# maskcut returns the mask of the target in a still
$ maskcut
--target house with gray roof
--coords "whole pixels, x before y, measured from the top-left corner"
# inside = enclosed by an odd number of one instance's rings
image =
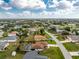
[[[5,41],[0,41],[0,51],[4,51],[4,50],[8,45],[9,47],[9,43]]]
[[[49,59],[45,56],[43,56],[39,55],[37,51],[31,51],[29,52],[28,52],[24,55],[23,59]]]
[[[11,42],[16,42],[17,38],[17,36],[9,36],[1,39],[2,41]]]
[[[32,44],[30,43],[26,45],[25,44],[24,51],[31,51],[32,47]]]
[[[79,42],[79,35],[71,35],[67,36],[68,39],[72,42]]]

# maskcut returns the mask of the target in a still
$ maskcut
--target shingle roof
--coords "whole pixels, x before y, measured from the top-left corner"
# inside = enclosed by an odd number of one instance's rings
[[[0,42],[0,50],[4,48],[7,43],[8,42]]]
[[[14,40],[18,37],[14,36],[8,36],[10,37],[6,37],[1,40]]]
[[[72,40],[79,41],[79,36],[77,35],[69,35],[69,36]]]
[[[26,50],[24,51],[30,51],[32,49],[31,44],[27,44],[29,45],[26,45],[24,49]]]
[[[30,51],[32,52],[27,52],[24,57],[23,59],[49,59],[45,56],[42,56],[37,53],[37,51]]]

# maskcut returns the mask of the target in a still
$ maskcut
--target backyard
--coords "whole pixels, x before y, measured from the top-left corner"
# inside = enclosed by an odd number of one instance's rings
[[[20,51],[16,52],[16,56],[13,57],[12,55],[12,51],[15,51],[16,47],[13,43],[10,43],[10,44],[5,51],[0,52],[0,59],[22,59],[25,53],[25,52]]]

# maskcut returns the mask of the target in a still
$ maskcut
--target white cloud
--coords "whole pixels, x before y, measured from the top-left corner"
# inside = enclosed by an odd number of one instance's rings
[[[0,13],[0,18],[79,18],[78,15],[79,17],[79,10],[78,12],[79,8],[79,7],[74,7],[73,4],[78,1],[73,0],[75,1],[71,2],[67,0],[62,0],[60,1],[54,0],[52,1],[54,4],[48,6],[56,8],[56,11],[47,11],[43,10],[43,11],[39,13],[35,13],[30,11],[26,11],[28,10],[18,13],[14,13],[5,11],[7,12],[5,13]],[[44,2],[41,1],[43,0],[15,0],[11,1],[11,4],[16,7],[24,9],[25,7],[25,9],[27,8],[31,8],[34,9],[32,8],[36,9],[35,8],[39,9],[40,8],[45,9],[46,8],[46,4],[45,6]],[[0,2],[0,4],[2,4],[0,7],[6,10],[12,9],[12,7],[8,4],[4,3],[3,5],[3,2],[1,2],[2,1],[4,0],[0,0]]]
[[[22,8],[44,8],[42,9],[46,8],[46,6],[42,0],[13,0],[12,3],[15,7]]]
[[[14,18],[18,19],[17,18],[21,19],[22,18],[79,18],[78,15],[79,17],[79,11],[78,13],[79,8],[77,11],[76,9],[72,11],[68,10],[63,10],[65,11],[61,10],[54,12],[50,12],[44,11],[40,13],[33,13],[29,11],[25,11],[21,13],[11,13],[13,12],[0,13],[0,17],[1,16],[0,18],[12,18],[13,19]]]
[[[58,9],[72,9],[73,7],[73,3],[70,2],[66,0],[63,0],[59,2],[57,6]]]
[[[0,5],[1,5],[5,2],[3,0],[0,0]]]
[[[9,5],[10,4],[5,3],[3,4],[2,4],[1,8],[5,10],[9,10],[13,8]]]
[[[51,2],[48,2],[50,9],[52,7],[57,9],[58,10],[65,10],[70,9],[70,10],[74,8],[73,5],[76,1],[73,1],[71,2],[67,0],[59,0],[61,1],[55,0],[51,0]],[[52,2],[54,4],[49,4]]]

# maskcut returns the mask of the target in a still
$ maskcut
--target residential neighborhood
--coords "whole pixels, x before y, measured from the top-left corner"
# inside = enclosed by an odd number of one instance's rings
[[[79,0],[0,0],[0,59],[79,59]]]
[[[17,21],[19,20],[12,21],[8,20],[7,22],[6,19],[4,23],[2,20],[0,24],[2,24],[0,29],[0,59],[79,59],[79,32],[78,27],[79,29],[78,24],[79,26],[78,22],[75,21],[75,22],[58,21],[50,20],[51,21],[47,20],[46,21],[44,20],[31,20]],[[5,24],[6,21],[6,26]],[[5,27],[2,27],[3,26]]]

